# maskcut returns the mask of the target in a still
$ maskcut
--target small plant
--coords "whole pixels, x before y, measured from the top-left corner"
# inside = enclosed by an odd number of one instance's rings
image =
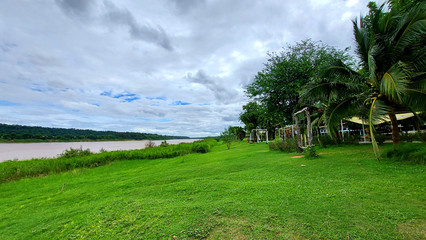
[[[312,146],[308,146],[304,151],[304,154],[306,158],[318,158],[319,156],[316,152],[316,150],[314,146],[315,145],[310,145]]]
[[[344,143],[347,144],[357,144],[359,143],[359,139],[356,136],[352,135],[347,136],[345,135],[343,139]]]
[[[278,150],[284,152],[292,152],[296,151],[297,147],[297,143],[296,139],[290,138],[291,139],[287,139],[287,143],[282,140],[276,140],[268,144],[270,150],[275,151],[273,150]]]
[[[100,153],[108,152],[103,148],[101,148],[99,152]]]
[[[198,153],[206,153],[210,151],[210,146],[208,144],[200,142],[195,142],[192,147],[192,151]]]
[[[145,148],[152,148],[156,146],[154,142],[150,140],[145,144]]]
[[[94,154],[89,150],[91,149],[85,149],[84,151],[80,145],[80,148],[73,149],[75,148],[66,149],[63,153],[59,155],[59,158],[70,158],[77,157],[88,156]]]
[[[390,150],[385,150],[381,155],[381,157],[387,159],[395,161],[406,162],[417,164],[421,164],[424,165],[425,163],[426,157],[426,148],[422,147],[422,145],[421,144],[405,143],[407,144],[402,144],[395,148],[389,149]]]
[[[165,147],[169,146],[169,145],[166,140],[165,140],[161,142],[160,147]]]
[[[330,145],[334,145],[336,144],[334,140],[328,135],[321,135],[323,136],[319,136],[318,141],[321,147],[325,148]]]
[[[224,143],[226,143],[227,148],[229,151],[232,142],[236,141],[236,136],[230,126],[227,130],[226,128],[225,131],[221,133],[221,138]]]
[[[374,135],[375,138],[378,144],[378,145],[382,145],[385,141],[386,140],[386,136],[382,134],[378,134]]]

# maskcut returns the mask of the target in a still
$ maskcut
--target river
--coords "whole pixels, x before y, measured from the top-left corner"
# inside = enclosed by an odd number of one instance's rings
[[[11,160],[26,160],[34,158],[52,158],[56,157],[67,149],[74,148],[78,148],[89,149],[93,152],[98,152],[102,149],[107,151],[141,149],[146,147],[147,140],[141,141],[113,141],[91,142],[59,142],[37,143],[0,143],[0,162]],[[176,139],[174,140],[167,140],[167,143],[172,144],[187,143],[196,141],[201,139]],[[153,141],[157,146],[161,144],[161,140]]]

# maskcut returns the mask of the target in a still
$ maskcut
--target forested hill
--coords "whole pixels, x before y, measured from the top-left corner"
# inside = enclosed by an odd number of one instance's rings
[[[73,129],[56,128],[35,127],[15,125],[0,124],[0,141],[4,142],[15,141],[23,142],[28,141],[28,142],[35,141],[86,141],[119,140],[155,140],[178,139],[185,139],[190,137],[180,136],[169,136],[145,133],[127,132],[101,131]]]

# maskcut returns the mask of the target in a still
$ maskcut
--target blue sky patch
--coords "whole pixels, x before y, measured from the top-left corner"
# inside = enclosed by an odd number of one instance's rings
[[[17,106],[21,104],[18,103],[12,102],[5,100],[0,100],[0,106]]]
[[[171,104],[172,105],[176,106],[180,105],[185,106],[185,105],[189,105],[192,103],[187,102],[183,102],[179,100],[180,101],[176,101]]]
[[[171,120],[169,119],[164,119],[166,118],[157,120],[157,122],[163,122],[164,123],[171,122]]]
[[[122,99],[122,102],[132,102],[141,98],[134,96],[135,97],[128,96],[130,97],[124,97],[119,99]]]
[[[160,100],[164,101],[168,99],[167,98],[162,96],[158,96],[160,97],[146,97],[146,99],[151,100]]]
[[[141,98],[136,96],[138,95],[136,94],[125,91],[121,93],[116,94],[112,94],[112,93],[111,89],[110,91],[105,91],[100,94],[101,96],[105,96],[121,100],[121,102],[132,102],[139,99]]]

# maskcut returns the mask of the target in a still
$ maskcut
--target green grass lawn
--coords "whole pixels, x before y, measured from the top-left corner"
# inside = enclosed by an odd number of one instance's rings
[[[269,151],[267,144],[254,144],[238,143],[227,150],[225,145],[216,146],[211,153],[195,154],[168,159],[115,161],[109,165],[91,169],[76,169],[69,172],[42,177],[21,179],[17,181],[0,184],[0,239],[213,239],[426,239],[426,204],[424,166],[385,161],[378,163],[375,159],[370,145],[335,147],[319,150],[320,159],[291,158],[294,154]]]

